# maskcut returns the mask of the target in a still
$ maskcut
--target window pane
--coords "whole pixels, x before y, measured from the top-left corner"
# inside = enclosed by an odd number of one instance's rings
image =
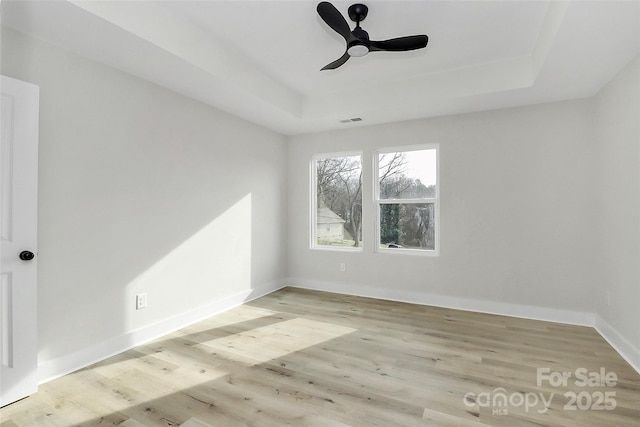
[[[433,203],[425,203],[421,204],[380,204],[380,247],[385,248],[401,248],[431,250],[435,249],[435,212]]]
[[[316,160],[316,167],[316,245],[325,246],[362,247],[362,169],[360,156],[347,156]]]
[[[436,197],[436,149],[384,153],[380,153],[378,158],[379,172],[379,183],[380,199],[434,198]]]

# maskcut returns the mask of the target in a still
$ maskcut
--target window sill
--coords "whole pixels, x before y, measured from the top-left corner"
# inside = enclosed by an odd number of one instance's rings
[[[363,252],[363,247],[352,247],[332,246],[313,246],[309,248],[312,250],[325,251],[340,252]]]
[[[439,250],[422,250],[418,249],[396,248],[379,248],[374,252],[385,254],[397,254],[413,256],[418,256],[435,257],[439,256]]]

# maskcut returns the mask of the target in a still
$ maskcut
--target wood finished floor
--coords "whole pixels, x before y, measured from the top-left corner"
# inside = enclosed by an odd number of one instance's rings
[[[0,427],[118,425],[126,427],[155,426],[396,426],[640,426],[640,377],[592,328],[521,319],[287,288],[226,312],[172,334],[41,386],[37,394],[0,410]],[[579,368],[598,372],[601,367],[618,375],[616,387],[577,387],[572,377],[566,386],[553,387],[546,383],[536,385],[537,368],[550,368],[552,372],[574,371]],[[616,406],[613,410],[565,410],[567,392],[587,392],[590,401],[595,392],[615,392]],[[546,400],[553,396],[547,412],[541,402],[527,411],[519,402],[541,393]],[[494,396],[502,391],[510,400],[507,406],[487,405],[482,396]]]

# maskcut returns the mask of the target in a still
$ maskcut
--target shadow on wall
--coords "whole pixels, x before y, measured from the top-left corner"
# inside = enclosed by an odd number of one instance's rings
[[[86,349],[106,347],[109,340],[247,290],[281,279],[284,275],[284,218],[286,141],[284,137],[133,76],[3,27],[2,32],[2,73],[40,86],[40,118],[38,220],[38,304],[39,364],[51,365]],[[135,311],[135,294],[147,292],[148,308]]]
[[[245,189],[250,185],[235,187],[230,183],[226,190],[190,194],[177,189],[160,194],[141,196],[141,199],[97,201],[96,212],[85,214],[75,226],[79,232],[54,255],[59,260],[77,260],[54,266],[43,264],[49,277],[67,285],[68,298],[44,309],[50,321],[43,327],[73,328],[64,335],[68,342],[59,348],[51,349],[53,355],[70,348],[81,349],[187,312],[217,300],[223,299],[278,279],[282,273],[278,267],[281,257],[280,225],[276,210],[265,215],[261,210],[274,208],[275,202],[258,208],[253,201],[253,193]],[[136,294],[147,293],[147,307],[136,311]],[[269,182],[252,186],[260,193]],[[43,347],[40,354],[47,355],[49,348]],[[40,283],[48,283],[46,276]],[[43,259],[49,256],[44,250]],[[46,290],[41,297],[47,298]],[[85,253],[80,259],[76,256]]]
[[[63,147],[62,154],[48,147],[42,177],[54,175],[52,181],[41,184],[43,211],[50,213],[41,218],[40,248],[40,361],[52,360],[151,324],[160,322],[207,304],[282,278],[282,172],[278,171],[277,145],[266,143],[260,146],[260,131],[240,129],[222,145],[191,137],[188,117],[174,117],[174,127],[185,125],[182,137],[157,130],[149,123],[109,132],[118,148],[95,144],[91,147]],[[90,130],[77,125],[67,133],[86,133],[87,138],[101,131],[99,122]],[[135,310],[135,295],[146,292],[148,305],[144,310]],[[216,127],[210,111],[196,111],[201,115],[193,126],[207,122]],[[177,105],[172,115],[187,116],[194,113]],[[67,171],[46,171],[53,164],[68,165]],[[78,156],[70,161],[59,160],[61,156]],[[143,126],[146,135],[140,136],[138,126]]]
[[[154,321],[163,320],[163,313],[174,312],[176,308],[187,311],[200,306],[213,298],[229,295],[251,289],[253,284],[251,280],[252,264],[252,201],[250,193],[232,205],[213,220],[161,258],[129,283],[124,294],[123,306],[132,307],[136,300],[136,294],[146,293],[148,307],[141,310],[126,310],[128,320],[124,330],[133,330]]]

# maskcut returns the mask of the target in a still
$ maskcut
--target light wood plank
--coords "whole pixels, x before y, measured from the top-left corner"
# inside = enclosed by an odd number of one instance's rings
[[[119,425],[123,427],[188,426],[355,426],[640,426],[640,376],[591,328],[288,288],[226,312],[41,386],[39,393],[0,410],[0,427]],[[618,375],[616,387],[577,387],[571,380],[566,386],[536,385],[538,367],[557,372],[575,371],[578,367],[597,372],[601,367]],[[566,410],[566,393],[615,392],[616,408],[610,411]],[[484,405],[479,396],[500,390],[515,398],[542,394],[551,401],[547,411],[510,404],[505,407]],[[462,400],[472,392],[474,401]]]

